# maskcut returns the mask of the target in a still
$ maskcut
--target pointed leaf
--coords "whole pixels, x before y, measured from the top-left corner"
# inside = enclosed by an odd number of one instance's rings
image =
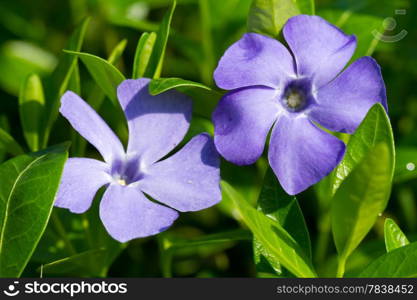
[[[157,78],[159,79],[154,79],[150,82],[149,89],[151,95],[157,95],[164,92],[169,90],[172,89],[180,87],[186,87],[199,88],[207,90],[211,90],[210,88],[200,83],[194,82],[189,80],[185,80],[180,78]]]
[[[373,226],[379,214],[383,212],[387,204],[391,189],[391,184],[393,169],[392,144],[380,143],[372,149],[362,161],[348,176],[343,182],[333,198],[331,210],[333,236],[340,259],[345,260],[359,244]]]
[[[32,152],[39,150],[40,142],[40,137],[41,123],[44,117],[44,111],[45,101],[42,83],[40,77],[36,74],[31,74],[25,80],[21,88],[19,98],[19,111],[24,135],[27,143]]]
[[[126,79],[121,72],[115,67],[107,61],[97,56],[91,54],[79,52],[69,51],[64,51],[67,53],[78,56],[85,65],[98,86],[100,86],[103,91],[112,101],[116,106],[118,105],[117,94],[117,86]]]
[[[384,229],[384,235],[386,248],[387,252],[389,252],[397,248],[399,248],[408,244],[409,244],[409,242],[407,238],[398,226],[392,219],[388,218],[385,220]]]
[[[52,210],[54,200],[59,184],[64,164],[67,158],[67,145],[59,145],[40,152],[27,154],[16,157],[0,165],[0,277],[19,277],[30,258],[45,229]]]
[[[157,36],[155,32],[150,33],[146,32],[141,35],[138,43],[135,54],[133,68],[132,78],[134,79],[143,77],[147,68],[150,59],[154,48],[155,41]]]
[[[243,221],[249,228],[251,230],[255,237],[272,256],[267,258],[270,260],[276,259],[293,274],[299,277],[316,277],[316,274],[308,258],[300,246],[288,233],[281,225],[249,205],[230,185],[223,181],[222,182],[222,188],[229,196],[232,200],[234,206],[239,213]]]
[[[274,38],[277,38],[287,20],[291,17],[300,14],[300,10],[295,1],[293,0],[253,0],[248,17],[248,31],[268,35]]]
[[[393,141],[393,136],[390,122],[384,108],[378,102],[369,110],[365,118],[351,137],[348,144],[344,158],[335,170],[331,173],[330,192],[330,199],[332,197],[342,182],[375,145],[381,143],[388,144],[389,156],[394,158],[395,151]],[[393,170],[394,166],[394,160],[393,159],[389,162]]]
[[[147,69],[145,73],[145,77],[152,78],[159,78],[161,73],[165,54],[166,47],[170,31],[170,27],[172,18],[176,5],[176,1],[174,0],[170,9],[165,15],[160,25],[159,29],[157,33],[157,37],[153,49],[152,54],[149,61]]]
[[[358,277],[367,278],[408,278],[417,277],[417,242],[413,242],[413,243],[391,251],[381,256],[371,263],[360,273]]]
[[[258,201],[258,209],[264,214],[272,219],[285,229],[299,244],[308,258],[311,260],[311,243],[307,227],[301,210],[296,197],[287,195],[281,187],[276,177],[271,168],[268,168]],[[255,262],[257,262],[257,271],[263,273],[270,273],[271,269],[268,270],[265,260],[269,257],[273,257],[272,253],[264,255],[267,251],[258,240],[254,239],[254,246]],[[278,261],[276,258],[269,262],[273,270],[279,274],[282,272]]]

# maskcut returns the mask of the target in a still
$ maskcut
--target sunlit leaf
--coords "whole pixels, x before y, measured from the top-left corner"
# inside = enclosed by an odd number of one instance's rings
[[[276,177],[271,168],[269,168],[265,176],[263,186],[258,201],[258,209],[264,214],[272,219],[285,229],[297,242],[300,245],[307,257],[311,258],[311,245],[308,230],[304,218],[296,197],[287,195],[281,187]],[[255,262],[257,266],[257,271],[261,273],[269,273],[271,272],[266,263],[267,257],[273,257],[273,255],[266,253],[269,251],[264,248],[260,242],[254,239],[254,248]],[[281,274],[283,270],[280,266],[279,262],[276,258],[269,261],[269,264],[276,273]]]
[[[407,277],[417,277],[417,242],[415,242],[410,244],[393,250],[381,256],[367,266],[358,276],[364,278],[393,278],[398,277],[402,278]]]
[[[62,145],[53,147],[41,152],[27,154],[16,157],[0,165],[0,277],[19,277],[30,258],[45,229],[52,210],[54,198],[57,191],[64,164],[67,158],[67,146]]]
[[[407,238],[398,226],[392,219],[388,218],[385,221],[384,228],[384,232],[385,244],[387,252],[389,252],[395,249],[406,245],[410,243],[409,242]]]
[[[94,79],[98,86],[100,86],[103,91],[113,102],[116,106],[118,105],[117,94],[117,86],[126,79],[121,72],[114,66],[107,61],[97,56],[91,54],[79,52],[69,51],[64,51],[70,54],[78,56],[81,60],[86,66],[91,75]]]
[[[44,109],[45,101],[42,83],[41,80],[37,74],[32,74],[27,77],[22,86],[19,97],[19,111],[24,135],[29,148],[33,151],[39,150],[40,140],[41,121],[44,117]]]
[[[176,5],[176,1],[174,0],[171,7],[164,17],[160,25],[157,35],[153,50],[145,73],[145,77],[152,78],[159,78],[161,73],[165,54],[166,47],[168,40],[170,29],[171,22]]]
[[[275,38],[280,34],[282,28],[286,22],[289,18],[300,14],[300,10],[295,1],[291,0],[254,0],[251,7],[248,18],[248,31],[268,35]]]
[[[387,144],[382,142],[373,147],[353,171],[345,179],[336,193],[332,201],[331,214],[333,235],[338,253],[341,261],[345,261],[367,234],[374,224],[379,214],[383,212],[387,204],[391,189],[391,184],[393,168],[392,144]]]
[[[239,213],[243,221],[249,228],[257,239],[272,257],[267,257],[268,260],[272,260],[276,259],[293,274],[299,277],[316,277],[316,274],[308,258],[300,246],[279,223],[266,216],[261,212],[250,206],[230,185],[223,181],[222,182],[222,189],[229,194],[235,207]]]
[[[146,32],[141,35],[136,50],[134,59],[133,68],[132,78],[134,79],[143,77],[148,66],[152,53],[157,36],[155,32],[150,33]]]
[[[154,79],[150,82],[149,86],[149,90],[151,95],[157,95],[164,92],[175,88],[182,87],[199,88],[208,90],[212,90],[210,88],[200,83],[194,82],[189,80],[185,80],[180,78],[157,78],[159,79]]]
[[[379,104],[375,104],[368,112],[365,118],[351,137],[347,146],[346,153],[342,161],[330,176],[332,176],[330,196],[334,194],[342,182],[366,155],[372,148],[381,143],[385,143],[388,147],[389,155],[393,159],[395,151],[394,152],[393,136],[390,122],[386,113],[382,106]],[[394,168],[394,160],[390,159],[389,164],[393,171]]]

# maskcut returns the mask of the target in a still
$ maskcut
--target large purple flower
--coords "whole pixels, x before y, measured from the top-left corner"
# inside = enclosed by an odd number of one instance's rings
[[[82,136],[98,149],[105,162],[87,158],[70,158],[66,163],[56,201],[55,206],[66,208],[75,213],[82,213],[88,210],[98,189],[107,184],[107,188],[100,203],[100,217],[106,229],[113,238],[121,242],[156,234],[168,228],[178,216],[177,210],[182,212],[201,210],[218,203],[221,198],[219,183],[219,158],[212,140],[208,134],[201,134],[195,137],[179,151],[168,158],[163,158],[180,143],[189,128],[192,104],[186,96],[174,90],[155,96],[150,96],[148,92],[148,79],[127,80],[120,84],[117,91],[119,100],[128,121],[129,141],[126,151],[117,137],[96,112],[76,94],[67,91],[62,97],[60,112]],[[165,205],[158,204],[148,199],[145,194]]]
[[[272,127],[268,156],[270,164],[287,194],[297,194],[320,180],[335,168],[344,155],[345,147],[343,142],[319,128],[316,123],[332,131],[353,133],[372,105],[379,101],[387,109],[385,87],[378,64],[370,57],[361,57],[340,73],[352,56],[356,47],[356,38],[345,34],[339,29],[317,16],[300,15],[289,19],[283,29],[283,34],[291,53],[277,40],[255,33],[246,34],[225,52],[214,73],[214,79],[219,87],[231,91],[221,99],[213,115],[216,148],[224,158],[238,165],[253,164],[262,154],[268,132]]]

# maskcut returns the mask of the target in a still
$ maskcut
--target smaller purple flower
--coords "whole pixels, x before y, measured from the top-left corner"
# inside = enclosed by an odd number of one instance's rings
[[[195,211],[207,208],[221,201],[219,162],[219,158],[212,139],[209,135],[204,133],[196,136],[181,149],[170,157],[165,158],[182,140],[189,128],[193,103],[185,95],[173,90],[152,97],[148,92],[149,79],[126,80],[120,84],[117,90],[118,98],[127,119],[129,131],[129,140],[126,152],[117,137],[97,113],[77,95],[69,91],[65,93],[61,99],[60,113],[69,121],[74,128],[100,152],[105,162],[87,158],[69,158],[65,166],[57,196],[55,206],[68,209],[74,213],[82,213],[89,209],[96,193],[101,186],[107,186],[99,207],[100,217],[107,231],[114,239],[123,242],[136,238],[157,234],[171,226],[178,216],[178,212]],[[150,201],[148,195],[160,203]]]
[[[343,32],[320,17],[315,16],[299,15],[289,19],[283,29],[283,35],[292,53],[277,40],[256,33],[248,33],[226,50],[214,73],[214,79],[219,87],[230,91],[220,101],[213,115],[213,120],[215,127],[215,145],[220,154],[229,161],[239,165],[253,164],[262,154],[268,133],[272,127],[268,157],[269,163],[285,191],[292,195],[300,193],[326,176],[339,164],[345,152],[345,146],[343,142],[320,128],[317,124],[332,131],[353,133],[373,104],[379,102],[387,109],[385,87],[379,65],[370,57],[361,57],[341,72],[351,58],[356,47],[356,38]]]

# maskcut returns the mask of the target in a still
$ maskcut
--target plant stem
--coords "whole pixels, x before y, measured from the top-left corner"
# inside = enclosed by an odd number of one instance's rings
[[[346,261],[346,257],[339,257],[338,262],[338,264],[336,276],[338,278],[343,278],[343,277],[345,270]]]

